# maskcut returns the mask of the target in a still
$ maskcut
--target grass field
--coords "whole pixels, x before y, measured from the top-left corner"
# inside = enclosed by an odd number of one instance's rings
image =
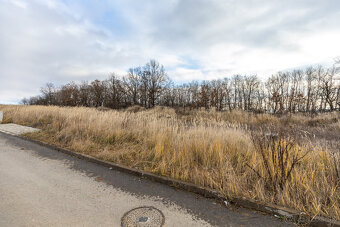
[[[70,108],[49,106],[0,106],[0,110],[4,111],[4,122],[11,122],[41,128],[41,132],[26,135],[29,137],[105,160],[161,175],[167,176],[217,190],[226,196],[239,196],[254,199],[263,202],[281,205],[303,211],[311,215],[321,215],[340,219],[340,180],[339,176],[340,118],[338,113],[321,114],[313,118],[299,114],[278,117],[266,114],[254,114],[242,112],[188,111],[159,107],[153,109],[145,110],[135,107],[122,111],[77,107]]]

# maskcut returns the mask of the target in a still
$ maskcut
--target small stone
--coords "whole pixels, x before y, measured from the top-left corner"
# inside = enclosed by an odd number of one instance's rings
[[[101,182],[103,179],[100,177],[96,177],[95,180],[99,182]]]

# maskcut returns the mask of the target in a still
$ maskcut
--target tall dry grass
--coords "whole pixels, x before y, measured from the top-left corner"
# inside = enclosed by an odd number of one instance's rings
[[[79,107],[75,108],[35,106],[2,106],[0,109],[4,111],[5,122],[11,122],[41,128],[41,132],[31,134],[27,136],[105,160],[165,176],[167,176],[217,190],[226,196],[240,196],[264,202],[287,206],[314,215],[322,215],[340,219],[340,185],[335,160],[326,148],[303,141],[304,144],[294,143],[291,149],[285,151],[286,163],[288,167],[292,165],[295,157],[305,156],[298,161],[285,181],[280,180],[280,187],[271,187],[274,178],[269,174],[280,170],[276,156],[271,159],[268,155],[276,152],[277,147],[283,147],[290,141],[285,137],[279,141],[281,145],[274,141],[272,145],[261,151],[251,135],[254,130],[254,126],[283,124],[283,120],[270,115],[256,115],[239,112],[228,113],[199,111],[194,111],[189,114],[179,115],[172,109],[159,107],[150,110],[110,111],[100,111],[95,109]],[[338,123],[334,121],[332,125],[337,131]],[[287,176],[287,171],[283,167],[282,176]],[[305,123],[297,122],[301,124],[309,124],[307,119]],[[264,156],[260,152],[265,152]],[[268,157],[267,161],[263,157]]]

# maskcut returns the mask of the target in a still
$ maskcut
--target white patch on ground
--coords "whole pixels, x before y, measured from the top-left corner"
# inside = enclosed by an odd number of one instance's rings
[[[11,124],[0,124],[0,132],[1,132],[13,135],[19,135],[32,132],[36,132],[40,130],[35,128],[10,123]]]

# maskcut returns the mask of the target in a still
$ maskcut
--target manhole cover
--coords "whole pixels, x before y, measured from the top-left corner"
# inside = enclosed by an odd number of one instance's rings
[[[164,216],[161,211],[153,207],[140,207],[132,210],[128,212],[123,216],[122,221],[122,227],[159,227],[163,226],[165,220]]]

